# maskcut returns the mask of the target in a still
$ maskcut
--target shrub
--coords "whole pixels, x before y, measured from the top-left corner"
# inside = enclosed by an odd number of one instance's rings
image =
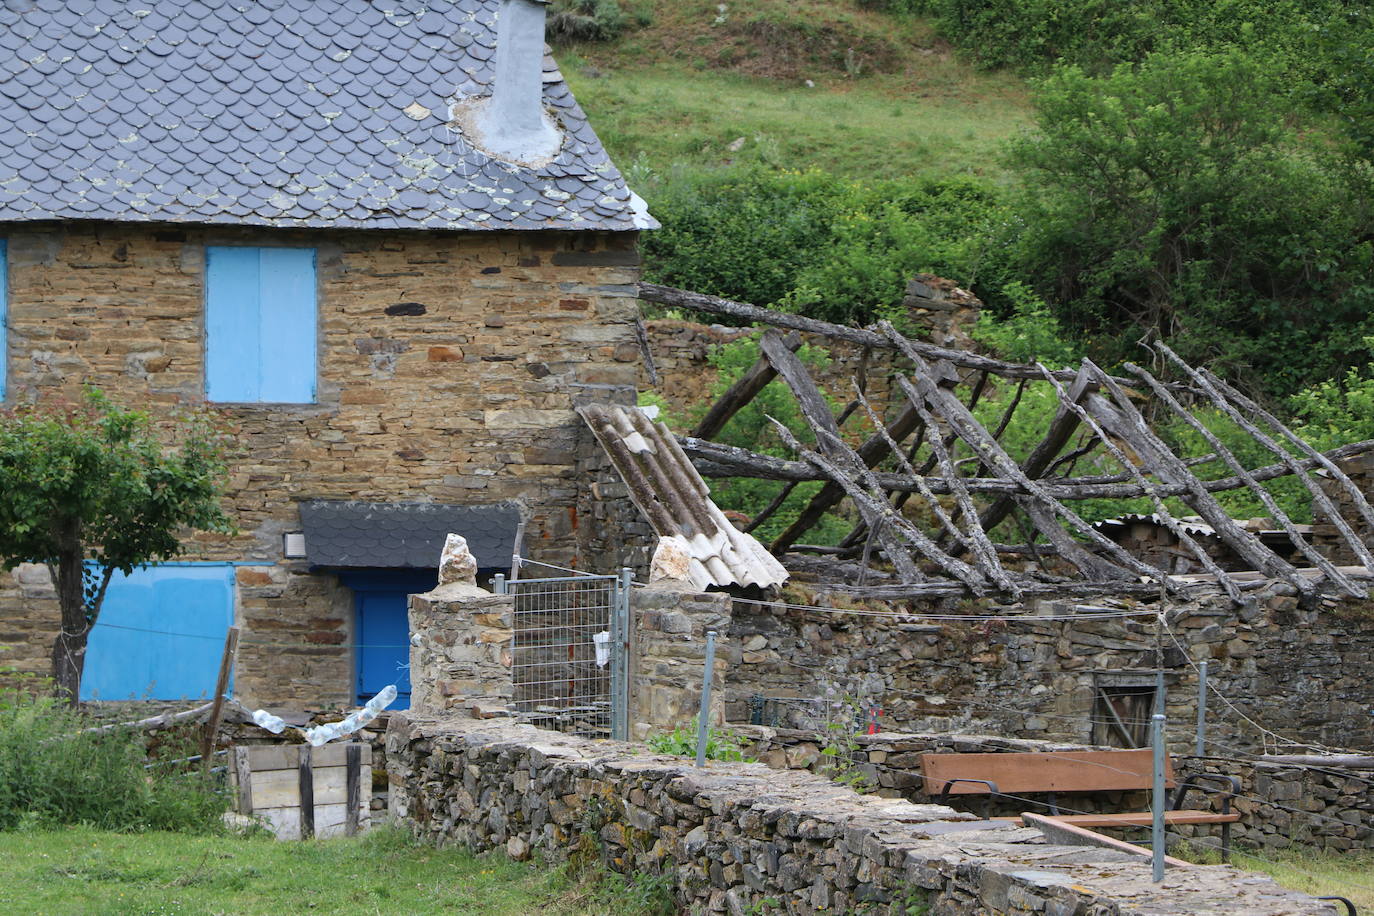
[[[1000,286],[1012,279],[1006,235],[1011,219],[997,188],[971,178],[866,183],[842,179],[816,171],[796,172],[753,167],[682,175],[649,192],[651,208],[665,226],[645,240],[646,277],[652,281],[792,311],[837,322],[868,323],[877,317],[896,313],[911,275],[927,271],[971,285],[997,308],[1005,299]]]
[[[92,723],[79,713],[56,705],[52,699],[15,693],[0,698],[0,828],[85,824],[108,830],[181,830],[203,832],[218,829],[226,805],[224,795],[187,768],[156,761],[151,769],[144,769],[147,758],[141,737],[122,730],[103,733],[81,733]],[[174,742],[167,748],[169,755],[184,756],[184,748]]]
[[[1011,158],[1023,173],[1026,188],[1019,207],[1025,228],[1017,244],[1021,269],[1066,326],[1103,338],[1117,338],[1117,352],[1130,352],[1141,337],[1167,338],[1184,357],[1249,379],[1280,397],[1349,365],[1366,333],[1374,297],[1369,217],[1363,210],[1361,181],[1324,154],[1299,148],[1278,95],[1275,69],[1235,52],[1153,55],[1138,67],[1122,67],[1099,79],[1073,67],[1061,70],[1042,85],[1039,95],[1039,133],[1015,144]]]
[[[554,0],[549,13],[547,33],[552,42],[594,41],[610,41],[618,37],[627,27],[629,19],[616,0]]]

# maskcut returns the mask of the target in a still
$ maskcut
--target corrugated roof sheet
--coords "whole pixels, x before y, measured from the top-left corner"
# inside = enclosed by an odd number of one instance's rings
[[[0,221],[88,219],[312,227],[625,230],[657,226],[615,168],[551,58],[545,60],[544,101],[564,129],[564,146],[549,164],[532,168],[494,160],[473,147],[452,122],[451,104],[491,94],[498,0],[312,0],[306,4],[289,0],[29,0],[0,4]]]
[[[463,535],[480,568],[510,569],[520,522],[519,509],[509,504],[466,506],[317,500],[304,502],[299,505],[308,561],[311,565],[324,567],[437,569],[447,533]]]
[[[679,536],[687,542],[692,557],[691,570],[692,583],[702,590],[709,586],[756,585],[764,587],[780,584],[789,577],[785,569],[756,539],[734,527],[711,498],[709,489],[666,425],[653,422],[642,409],[616,406],[590,405],[578,409],[627,485],[630,497],[660,537]]]

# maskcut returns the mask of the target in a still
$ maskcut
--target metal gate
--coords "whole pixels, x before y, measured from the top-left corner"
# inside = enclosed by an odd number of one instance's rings
[[[628,740],[628,668],[630,571],[626,569],[618,576],[576,576],[508,581],[502,576],[495,577],[495,591],[514,598],[512,657],[515,709],[522,719],[537,726],[587,737]]]

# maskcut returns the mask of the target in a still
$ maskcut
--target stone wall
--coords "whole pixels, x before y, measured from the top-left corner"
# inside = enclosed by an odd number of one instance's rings
[[[411,710],[418,715],[444,714],[460,710],[481,716],[508,715],[518,692],[513,679],[511,646],[514,633],[514,598],[469,585],[448,584],[409,599],[409,626],[415,636],[409,653],[413,687]],[[693,590],[656,585],[631,592],[630,733],[641,740],[651,733],[688,725],[699,710],[705,667],[705,642],[707,630],[718,630],[719,638],[713,681],[712,722],[724,724],[724,686],[728,677],[730,648],[727,637],[729,598],[723,594],[698,594]]]
[[[594,566],[623,550],[616,525],[585,525],[595,503],[585,465],[595,446],[573,408],[581,401],[632,403],[638,367],[635,234],[531,233],[312,232],[89,224],[0,226],[8,241],[9,399],[14,403],[95,384],[118,400],[162,411],[203,398],[203,279],[206,244],[307,245],[318,253],[319,364],[317,405],[215,406],[240,450],[233,458],[228,507],[240,534],[234,538],[197,537],[186,559],[252,562],[238,570],[238,616],[245,633],[237,676],[238,691],[249,703],[279,706],[351,702],[353,676],[351,595],[334,580],[282,555],[282,532],[300,529],[296,501],[313,498],[477,504],[516,500],[528,512],[524,553],[556,564]],[[0,643],[11,647],[0,661],[28,671],[45,671],[56,614],[45,572],[24,568],[0,578]]]
[[[1374,844],[1374,773],[1347,769],[1285,766],[1226,758],[1201,758],[1185,755],[1172,758],[1178,781],[1199,772],[1238,777],[1242,794],[1232,803],[1241,820],[1232,827],[1232,842],[1262,851],[1282,849],[1295,845],[1339,851],[1367,848]],[[919,734],[885,732],[874,735],[856,734],[845,757],[852,765],[846,772],[866,788],[886,797],[904,798],[919,804],[933,803],[920,776],[920,756],[927,753],[1051,753],[1097,749],[1085,745],[971,734]],[[749,754],[773,768],[821,771],[833,766],[833,759],[820,753],[827,745],[836,746],[834,735],[823,732],[736,725],[731,728]],[[1148,792],[1061,794],[1058,800],[1062,810],[1092,812],[1146,811],[1150,807]],[[1014,816],[1025,810],[1043,810],[1044,795],[1031,795],[1030,801],[972,796],[951,798],[950,806],[982,815]],[[1218,828],[1180,826],[1174,832],[1208,844],[1217,844]],[[1188,807],[1220,811],[1216,800],[1207,793],[1188,793]],[[1144,842],[1141,830],[1126,830],[1120,835],[1129,841]]]
[[[725,722],[725,688],[730,676],[731,647],[728,634],[730,599],[725,593],[698,594],[690,587],[678,589],[669,584],[656,584],[632,592],[634,631],[631,667],[631,736],[642,740],[650,733],[688,726],[699,713],[705,669],[706,634],[711,630],[717,631],[710,722],[720,725]]]
[[[642,754],[637,746],[583,740],[496,721],[421,719],[392,715],[387,738],[392,810],[425,839],[505,852],[518,860],[538,853],[555,859],[598,857],[618,871],[668,875],[678,903],[686,912],[743,914],[748,912],[905,914],[915,911],[943,916],[988,914],[1125,915],[1163,913],[1313,916],[1335,912],[1311,898],[1281,889],[1266,877],[1223,867],[1170,868],[1162,885],[1150,884],[1148,860],[1114,850],[1046,845],[1038,832],[1013,823],[976,821],[949,808],[860,795],[808,772],[778,772],[760,764],[713,764],[700,771],[675,758]]]
[[[1097,702],[1097,691],[1151,690],[1157,657],[1165,668],[1169,743],[1175,754],[1192,751],[1198,677],[1194,663],[1208,660],[1210,687],[1236,704],[1234,709],[1212,696],[1208,734],[1217,748],[1259,752],[1272,742],[1239,712],[1288,739],[1340,747],[1374,749],[1374,684],[1368,661],[1374,654],[1374,611],[1369,603],[1331,598],[1304,610],[1281,583],[1256,591],[1251,603],[1237,610],[1223,595],[1170,609],[1172,633],[1157,656],[1154,603],[1121,600],[1000,605],[987,601],[950,602],[920,607],[925,613],[1007,615],[1001,619],[971,621],[880,618],[736,603],[729,635],[738,652],[727,687],[728,719],[750,722],[752,697],[776,698],[773,708],[805,717],[815,705],[847,695],[881,706],[884,729],[917,732],[964,732],[1079,743],[1117,743]],[[1098,614],[1139,612],[1141,616],[1094,619]],[[1053,617],[1080,616],[1075,620],[1026,618],[1037,611]],[[785,715],[763,724],[797,725]]]

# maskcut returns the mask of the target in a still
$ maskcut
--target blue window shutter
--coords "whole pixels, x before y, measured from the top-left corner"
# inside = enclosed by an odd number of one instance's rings
[[[317,330],[315,256],[314,249],[286,248],[208,247],[206,274],[206,391],[208,400],[219,402],[314,403],[315,397]]]
[[[0,401],[4,401],[6,394],[8,343],[8,321],[7,300],[8,280],[7,257],[7,244],[5,239],[0,239]]]

